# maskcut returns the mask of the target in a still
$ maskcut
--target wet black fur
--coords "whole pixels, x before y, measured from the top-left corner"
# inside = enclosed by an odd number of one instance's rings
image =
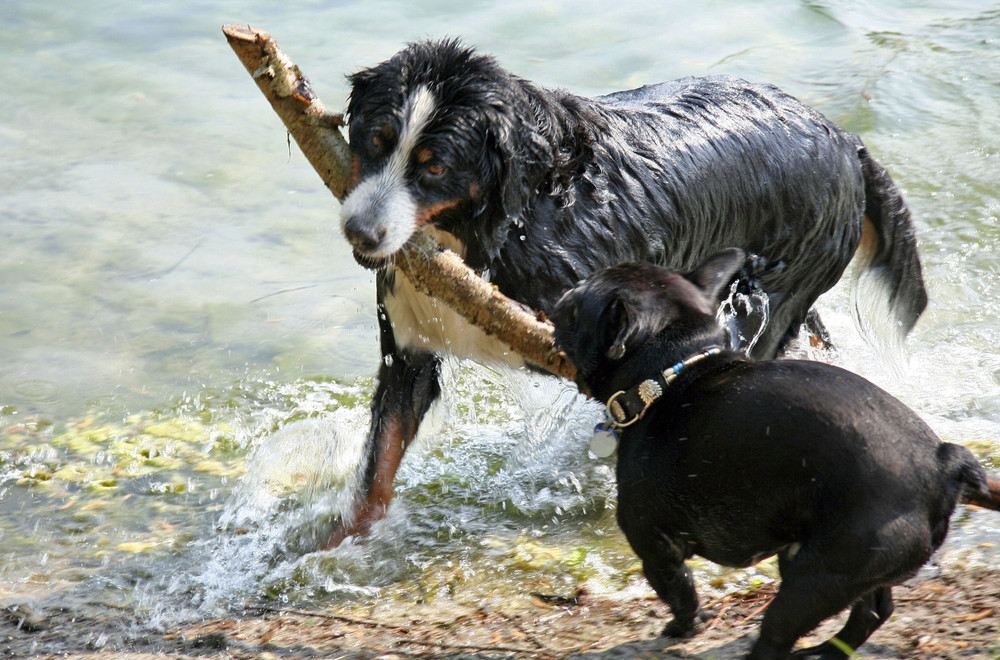
[[[621,429],[617,466],[619,523],[642,562],[647,579],[675,616],[663,634],[683,637],[695,632],[699,611],[693,580],[684,560],[696,554],[722,565],[744,567],[777,553],[782,580],[778,594],[768,608],[750,658],[787,659],[796,641],[825,619],[851,607],[849,619],[836,638],[855,649],[893,612],[891,588],[916,572],[944,540],[951,515],[960,496],[1000,509],[1000,498],[989,490],[986,474],[966,448],[943,442],[906,406],[865,379],[829,364],[795,360],[749,361],[741,353],[726,351],[689,365],[635,425]],[[553,314],[557,342],[581,370],[584,381],[601,402],[724,339],[714,314],[720,297],[744,259],[740,250],[721,251],[687,277],[654,265],[622,265],[595,274],[562,297]],[[828,658],[847,657],[829,641],[796,654]]]
[[[816,297],[836,283],[859,245],[864,210],[869,209],[883,247],[870,269],[883,275],[903,331],[909,330],[927,303],[910,218],[893,183],[857,138],[776,88],[723,76],[683,79],[592,99],[539,87],[502,69],[494,60],[452,41],[414,43],[387,61],[350,76],[349,134],[360,178],[384,166],[407,94],[424,84],[432,91],[439,106],[421,141],[447,169],[444,176],[431,177],[414,162],[406,180],[415,199],[425,207],[456,199],[460,202],[431,221],[463,241],[467,263],[486,274],[506,295],[547,313],[565,290],[596,270],[627,261],[645,261],[688,270],[719,248],[736,244],[755,256],[739,274],[744,290],[760,287],[768,295],[770,320],[754,349],[756,357],[772,357],[795,335]],[[383,362],[372,406],[373,421],[365,452],[368,478],[373,475],[389,418],[413,432],[438,392],[439,357],[427,351],[399,348],[382,301],[394,287],[392,271],[382,269],[377,278]],[[357,246],[378,233],[358,219],[345,232]],[[742,337],[752,337],[760,320],[749,315],[739,318]],[[380,148],[373,147],[373,136],[382,135]],[[362,263],[371,264],[364,254],[356,253]]]
[[[892,181],[856,137],[774,87],[723,76],[684,79],[591,99],[541,88],[504,70],[493,60],[451,41],[415,43],[384,63],[351,76],[350,135],[363,177],[382,166],[391,145],[372,151],[370,138],[387,126],[398,128],[400,110],[408,93],[426,84],[440,105],[423,142],[448,169],[445,177],[429,179],[415,166],[409,188],[423,205],[461,198],[462,203],[433,221],[465,243],[469,265],[487,271],[503,293],[546,312],[562,292],[596,269],[627,261],[646,261],[688,270],[721,246],[737,245],[756,256],[754,272],[742,274],[769,295],[771,321],[754,349],[757,356],[772,357],[797,331],[814,300],[838,280],[860,241],[862,216],[867,210],[882,239],[874,269],[881,269],[905,332],[913,325],[926,303],[910,217]]]

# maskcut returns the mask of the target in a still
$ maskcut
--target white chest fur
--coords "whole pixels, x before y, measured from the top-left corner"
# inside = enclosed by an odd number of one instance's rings
[[[516,367],[524,365],[524,360],[506,345],[467,321],[444,302],[430,297],[416,289],[404,275],[397,273],[393,291],[385,296],[384,301],[387,314],[392,325],[395,341],[398,348],[425,350],[440,354],[451,354],[457,357]],[[464,251],[463,246],[451,235],[443,232],[433,232],[438,241],[461,255]]]

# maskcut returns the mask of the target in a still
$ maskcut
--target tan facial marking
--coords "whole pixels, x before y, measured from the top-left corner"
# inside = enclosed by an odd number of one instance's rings
[[[435,204],[424,208],[417,213],[417,226],[421,227],[431,221],[435,216],[444,211],[456,207],[462,200],[456,199]]]

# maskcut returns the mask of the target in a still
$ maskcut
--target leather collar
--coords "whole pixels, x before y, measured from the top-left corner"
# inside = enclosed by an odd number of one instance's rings
[[[618,391],[610,397],[607,403],[607,423],[616,428],[628,427],[641,419],[647,410],[663,393],[685,368],[703,359],[721,353],[722,347],[712,346],[675,364],[659,373],[653,378],[645,380],[630,389]]]

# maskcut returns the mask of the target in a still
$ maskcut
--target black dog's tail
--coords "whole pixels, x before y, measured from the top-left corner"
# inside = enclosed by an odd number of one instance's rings
[[[916,243],[915,231],[909,211],[899,191],[885,168],[872,158],[865,147],[860,147],[859,154],[864,179],[865,201],[865,218],[863,236],[855,257],[859,267],[856,271],[855,288],[855,311],[859,325],[872,340],[872,319],[890,317],[895,332],[877,334],[884,336],[890,334],[893,341],[902,339],[910,331],[925,308],[927,300]],[[882,301],[887,305],[889,314],[862,314],[859,303],[859,294],[867,282],[877,284],[878,294],[865,296],[865,302]]]
[[[961,502],[1000,511],[1000,480],[989,475],[966,447],[952,443],[943,442],[938,446],[937,455],[946,476],[962,490]]]
[[[967,487],[962,497],[962,502],[990,509],[996,511],[1000,511],[1000,479],[987,477],[985,487],[976,489],[971,487]]]

